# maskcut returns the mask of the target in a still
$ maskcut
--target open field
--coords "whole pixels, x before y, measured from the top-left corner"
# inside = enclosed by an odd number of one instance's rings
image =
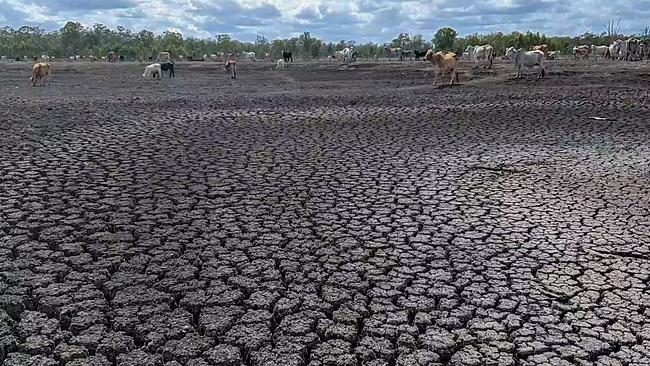
[[[51,87],[30,87],[30,64],[0,63],[0,364],[7,366],[164,366],[551,365],[650,365],[650,63],[554,61],[545,80],[512,80],[514,67],[499,61],[492,70],[475,70],[463,62],[460,87],[433,88],[430,70],[425,62],[292,64],[282,72],[267,63],[238,63],[238,80],[229,80],[219,63],[178,63],[175,79],[142,80],[143,64],[55,63]]]

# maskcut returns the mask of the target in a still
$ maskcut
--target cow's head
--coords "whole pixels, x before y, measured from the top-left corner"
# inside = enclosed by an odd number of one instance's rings
[[[431,62],[434,60],[434,53],[432,49],[429,49],[425,55],[425,60]]]

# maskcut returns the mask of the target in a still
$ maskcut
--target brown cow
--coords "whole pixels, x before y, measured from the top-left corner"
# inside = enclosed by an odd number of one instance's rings
[[[548,57],[549,52],[549,48],[547,44],[541,44],[543,45],[539,45],[533,46],[531,50],[536,51],[540,51],[544,53],[545,57]]]
[[[44,86],[45,82],[44,78],[46,78],[49,86],[51,83],[50,78],[52,73],[52,69],[50,64],[45,62],[41,62],[34,65],[32,71],[32,76],[30,79],[34,83],[31,85],[36,86],[37,79],[41,81],[41,86]]]
[[[447,72],[451,72],[451,76],[450,85],[453,85],[455,79],[458,83],[458,75],[456,69],[458,57],[455,53],[451,53],[443,54],[442,52],[434,53],[434,51],[430,49],[425,56],[425,60],[426,60],[432,63],[434,78],[434,85],[438,84],[437,83],[437,75],[439,71],[441,73],[442,83],[444,83],[444,77]]]
[[[232,79],[236,79],[236,61],[232,60],[230,60],[225,63],[225,69],[227,74],[229,74]]]

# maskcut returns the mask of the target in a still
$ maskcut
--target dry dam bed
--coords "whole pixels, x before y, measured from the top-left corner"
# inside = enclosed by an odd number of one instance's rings
[[[55,63],[52,87],[30,87],[28,64],[0,63],[0,298],[0,364],[7,366],[254,366],[595,365],[650,365],[650,107],[650,63],[551,61],[547,80],[512,80],[513,66],[500,62],[486,72],[462,63],[461,86],[435,89],[426,63],[289,64],[287,71],[274,71],[271,63],[239,63],[238,80],[229,80],[219,63],[178,63],[175,79],[142,80],[143,64]]]

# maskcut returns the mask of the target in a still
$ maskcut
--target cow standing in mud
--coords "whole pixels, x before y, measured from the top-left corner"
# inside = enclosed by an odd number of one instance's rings
[[[514,63],[517,70],[516,79],[523,78],[523,72],[524,68],[531,68],[535,66],[539,66],[539,71],[536,79],[541,79],[545,77],[546,72],[544,63],[545,55],[541,50],[525,51],[522,49],[516,49],[511,47],[506,50],[506,57]]]
[[[161,69],[163,71],[169,71],[169,77],[175,77],[174,64],[173,62],[162,62],[164,63],[160,63]]]
[[[292,52],[286,51],[282,51],[282,57],[285,62],[285,63],[290,62],[294,62],[293,60],[293,56]]]
[[[415,60],[418,61],[419,61],[426,56],[427,52],[427,51],[418,50],[414,50],[413,52],[415,57]]]
[[[236,61],[232,60],[230,60],[225,63],[225,68],[226,72],[232,79],[236,79]]]
[[[447,53],[445,54],[441,52],[436,53],[432,50],[428,50],[425,56],[425,60],[431,62],[433,70],[434,81],[434,85],[437,85],[438,81],[438,73],[442,74],[441,75],[441,84],[444,84],[444,78],[447,72],[451,73],[450,85],[453,85],[454,81],[458,82],[459,80],[458,75],[456,71],[458,56],[454,53]]]
[[[37,81],[41,81],[41,86],[44,86],[46,79],[49,87],[51,83],[51,73],[52,69],[50,64],[46,62],[42,62],[34,65],[32,71],[32,75],[30,79],[32,82],[32,86],[36,86]]]
[[[155,63],[150,65],[146,66],[144,72],[142,76],[146,79],[150,79],[152,78],[157,79],[161,79],[162,77],[162,71],[161,64],[157,63]]]

